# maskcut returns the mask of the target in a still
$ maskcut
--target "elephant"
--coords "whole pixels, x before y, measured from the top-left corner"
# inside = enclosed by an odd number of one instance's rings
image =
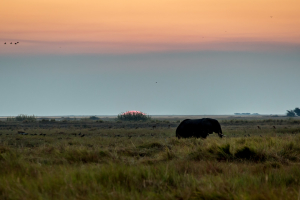
[[[176,136],[178,139],[183,138],[195,137],[198,138],[206,138],[208,135],[213,133],[213,132],[217,133],[220,138],[224,137],[224,136],[222,132],[221,126],[217,120],[215,119],[207,118],[204,118],[200,119],[186,119],[180,123],[176,130]]]

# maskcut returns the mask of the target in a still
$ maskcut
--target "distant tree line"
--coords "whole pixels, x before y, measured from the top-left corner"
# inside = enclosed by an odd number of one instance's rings
[[[28,122],[34,122],[36,121],[36,117],[33,115],[31,116],[27,115],[21,114],[15,117],[7,117],[7,121],[24,121],[26,120]]]
[[[253,114],[249,113],[233,113],[236,115],[259,115],[259,113],[251,113]]]
[[[296,107],[298,108],[296,108],[293,110],[287,110],[287,114],[285,114],[289,117],[293,117],[300,116],[300,108]]]

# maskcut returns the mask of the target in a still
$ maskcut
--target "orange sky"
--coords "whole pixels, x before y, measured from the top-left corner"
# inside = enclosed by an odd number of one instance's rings
[[[29,53],[42,52],[49,53],[58,51],[58,46],[64,49],[64,53],[100,53],[152,51],[177,50],[189,50],[222,49],[226,45],[238,42],[257,42],[274,43],[288,45],[300,45],[300,0],[294,0],[208,0],[153,0],[149,1],[133,0],[112,0],[108,1],[98,0],[54,0],[50,1],[42,0],[3,0],[0,4],[0,38],[1,42],[20,41],[18,49],[14,47],[0,48],[0,53],[11,52],[25,52]],[[237,46],[234,50],[241,48]]]

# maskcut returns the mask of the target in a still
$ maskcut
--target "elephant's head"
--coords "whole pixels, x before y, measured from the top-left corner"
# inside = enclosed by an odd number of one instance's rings
[[[220,138],[225,137],[225,135],[223,135],[221,127],[219,123],[217,122],[214,127],[215,131],[214,129],[215,134],[216,132]]]
[[[222,134],[222,131],[218,133],[218,136],[221,138],[226,136]]]
[[[209,121],[210,125],[208,131],[209,134],[216,133],[217,133],[220,138],[224,137],[226,135],[223,135],[221,127],[218,121],[213,119],[212,119]]]

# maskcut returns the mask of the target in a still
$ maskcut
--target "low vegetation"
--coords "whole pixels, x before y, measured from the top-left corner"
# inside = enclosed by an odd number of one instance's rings
[[[207,139],[180,139],[174,138],[176,127],[180,122],[173,122],[147,123],[141,122],[123,123],[102,121],[102,123],[94,121],[89,123],[85,121],[69,122],[66,128],[66,122],[28,123],[0,122],[0,199],[170,199],[296,199],[300,199],[300,124],[290,119],[281,121],[247,121],[239,122],[227,120],[221,121],[222,128],[226,137],[221,139],[215,134],[210,135]]]

